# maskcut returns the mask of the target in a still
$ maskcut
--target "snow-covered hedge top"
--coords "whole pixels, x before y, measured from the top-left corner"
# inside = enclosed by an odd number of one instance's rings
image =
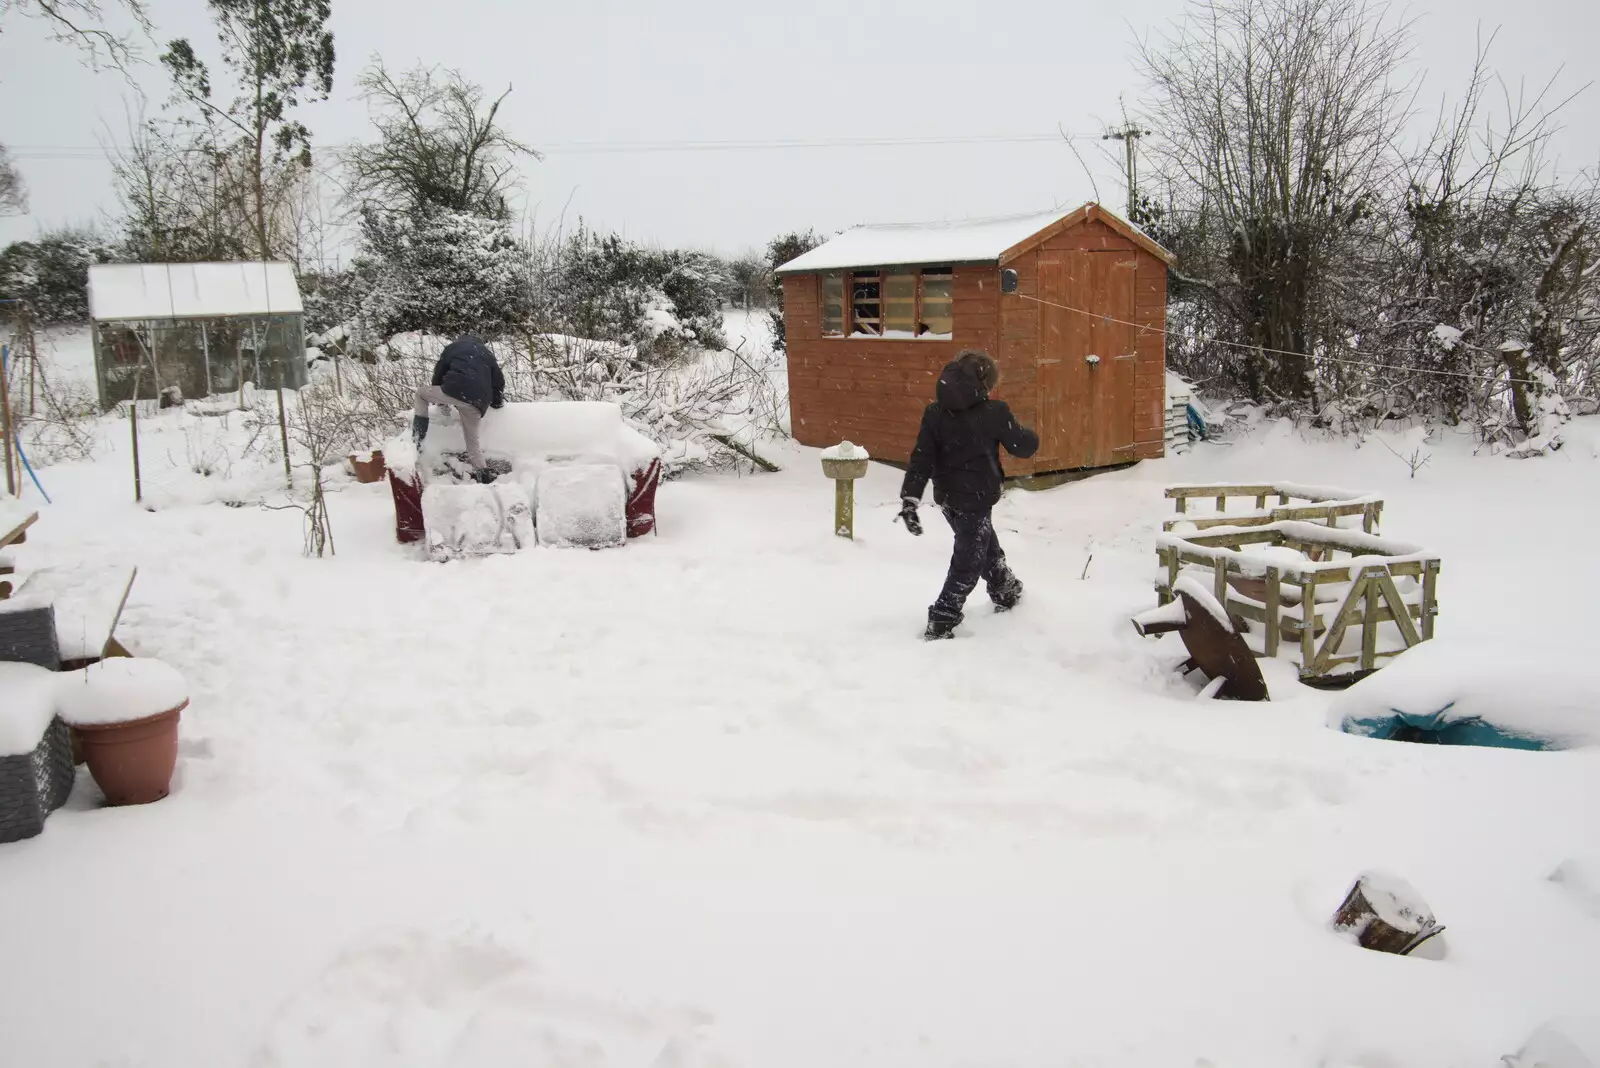
[[[1210,560],[1222,559],[1234,564],[1247,576],[1262,577],[1268,567],[1276,567],[1286,576],[1301,576],[1333,571],[1359,571],[1362,567],[1439,559],[1438,555],[1422,547],[1354,530],[1295,520],[1285,520],[1254,527],[1213,527],[1198,533],[1165,532],[1157,535],[1158,549],[1173,549]],[[1257,534],[1276,531],[1289,538],[1332,546],[1352,554],[1348,559],[1314,562],[1285,547],[1266,544],[1246,545],[1241,550],[1198,544],[1189,538]]]
[[[1329,706],[1329,725],[1342,730],[1345,723],[1394,715],[1437,716],[1441,724],[1475,718],[1514,732],[1570,746],[1600,744],[1600,709],[1593,697],[1592,654],[1577,649],[1517,648],[1498,643],[1489,647],[1437,638],[1408,649],[1379,671],[1339,694]]]
[[[870,456],[867,450],[847,440],[826,449],[822,453],[822,458],[826,460],[869,460]]]
[[[24,663],[0,662],[0,757],[20,755],[32,752],[38,745],[56,712],[55,687],[56,674],[40,666]]]
[[[109,658],[82,669],[56,675],[55,702],[60,717],[74,726],[95,726],[136,720],[178,708],[188,700],[187,685],[180,672],[160,660],[142,658]]]

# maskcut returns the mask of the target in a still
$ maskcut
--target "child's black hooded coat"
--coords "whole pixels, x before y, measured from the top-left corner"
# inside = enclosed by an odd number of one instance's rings
[[[1039,445],[1038,435],[1019,424],[1004,401],[990,400],[980,371],[970,363],[957,360],[945,366],[936,389],[936,402],[925,409],[916,444],[910,456],[901,496],[919,501],[928,480],[933,479],[935,503],[958,513],[986,512],[1000,499],[1003,478],[998,449],[1003,446],[1009,453],[1020,458],[1032,457]]]

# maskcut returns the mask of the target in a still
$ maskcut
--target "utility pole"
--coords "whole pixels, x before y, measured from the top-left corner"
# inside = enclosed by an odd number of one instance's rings
[[[1127,191],[1127,217],[1132,223],[1135,212],[1137,201],[1137,140],[1149,132],[1139,128],[1126,118],[1122,126],[1108,130],[1103,136],[1102,140],[1116,140],[1124,142]]]

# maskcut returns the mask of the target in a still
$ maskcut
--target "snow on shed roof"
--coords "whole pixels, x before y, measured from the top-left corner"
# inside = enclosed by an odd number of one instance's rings
[[[1084,219],[1099,218],[1166,261],[1171,256],[1140,230],[1093,202],[1073,209],[1056,209],[1046,212],[954,221],[901,224],[876,224],[856,226],[776,269],[779,274],[838,270],[848,268],[892,265],[1001,262],[1007,254],[1047,230]]]
[[[182,318],[300,314],[304,310],[290,263],[250,261],[246,262],[162,264],[108,264],[90,266],[88,285],[91,318],[96,322]]]

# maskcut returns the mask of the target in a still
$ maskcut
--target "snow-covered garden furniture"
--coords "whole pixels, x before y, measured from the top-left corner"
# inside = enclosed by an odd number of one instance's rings
[[[48,606],[32,606],[10,602],[0,607],[0,843],[38,835],[48,814],[65,802],[75,777],[69,728],[55,716],[55,669],[60,665],[52,609]]]
[[[1377,530],[1384,502],[1374,494],[1285,482],[1268,484],[1194,484],[1169,486],[1165,492],[1166,498],[1175,500],[1177,514],[1164,521],[1163,530],[1218,527],[1256,526],[1287,520],[1319,522],[1331,527],[1342,527],[1340,520],[1346,517],[1359,517],[1361,529],[1369,534]],[[1228,512],[1228,498],[1252,498],[1253,509]],[[1190,512],[1189,501],[1194,499],[1215,501],[1215,512]]]
[[[112,806],[150,803],[166,796],[176,764],[179,716],[188,703],[187,685],[180,673],[160,660],[119,657],[56,675],[55,700],[60,717],[78,732],[90,772]]]
[[[1175,583],[1176,599],[1134,617],[1133,624],[1141,637],[1178,631],[1190,658],[1179,668],[1182,675],[1198,668],[1209,680],[1201,696],[1254,701],[1269,699],[1268,689],[1250,648],[1220,602],[1193,576],[1183,575]]]
[[[516,484],[458,484],[442,482],[428,485],[422,493],[422,511],[426,519],[427,548],[431,559],[438,561],[474,556],[515,553],[536,543],[531,504],[527,492]]]
[[[601,548],[622,545],[627,537],[625,497],[612,466],[607,464],[565,464],[547,466],[537,477],[537,525],[539,541],[543,546]]]
[[[117,565],[86,565],[69,567],[45,568],[34,571],[18,591],[16,599],[27,603],[53,605],[61,661],[66,668],[81,667],[108,657],[125,657],[130,654],[116,639],[115,630],[136,576],[136,568]]]
[[[612,469],[622,494],[626,538],[637,537],[655,530],[655,494],[662,472],[660,453],[654,442],[625,424],[619,405],[608,402],[553,401],[509,404],[486,413],[480,428],[480,446],[491,469],[502,472],[496,484],[514,484],[525,489],[536,517],[541,474],[549,467],[568,465],[598,465]],[[419,456],[406,434],[384,445],[396,515],[396,534],[400,542],[415,542],[427,537],[425,490],[435,484],[459,484],[471,476],[464,458],[464,440],[458,423],[437,414]]]
[[[24,507],[0,492],[0,550],[7,546],[25,541],[28,528],[37,520],[37,513]],[[14,572],[14,566],[10,555],[0,552],[0,576],[8,576]],[[9,597],[13,588],[11,581],[0,577],[0,600]]]
[[[69,727],[55,715],[55,681],[60,677],[47,668],[33,663],[0,662],[0,844],[39,835],[48,814],[65,803],[75,778]]]
[[[1352,674],[1375,671],[1380,662],[1433,637],[1440,558],[1424,549],[1354,530],[1295,520],[1277,520],[1254,526],[1220,526],[1194,533],[1167,532],[1158,536],[1157,554],[1162,568],[1156,582],[1159,604],[1171,602],[1181,574],[1193,574],[1210,585],[1212,594],[1229,615],[1262,624],[1248,635],[1257,656],[1277,657],[1286,641],[1291,656],[1297,654],[1301,679],[1353,681]]]

